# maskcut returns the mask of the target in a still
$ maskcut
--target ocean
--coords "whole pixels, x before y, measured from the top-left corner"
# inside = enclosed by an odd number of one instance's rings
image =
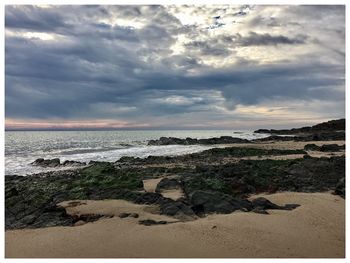
[[[38,158],[43,158],[47,159],[58,158],[62,161],[69,160],[88,162],[92,160],[97,161],[116,161],[123,156],[130,156],[144,158],[151,155],[158,156],[172,156],[201,151],[212,148],[215,146],[194,145],[186,146],[180,145],[158,146],[148,146],[147,142],[152,139],[157,139],[163,136],[183,138],[189,137],[194,138],[207,138],[225,136],[230,136],[247,139],[254,139],[269,136],[264,134],[256,134],[251,131],[209,130],[173,130],[151,131],[145,131],[5,131],[5,175],[26,175],[41,172],[68,168],[43,168],[31,165],[29,164]]]

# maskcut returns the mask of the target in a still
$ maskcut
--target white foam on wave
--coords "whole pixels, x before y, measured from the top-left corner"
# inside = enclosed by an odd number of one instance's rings
[[[60,158],[62,162],[68,160],[85,162],[94,161],[108,161],[113,162],[119,159],[123,156],[130,156],[144,158],[151,155],[158,156],[167,156],[180,155],[197,152],[214,147],[221,147],[218,145],[207,146],[199,145],[192,145],[188,146],[180,145],[156,146],[148,146],[147,142],[152,139],[157,139],[163,136],[170,137],[184,138],[189,137],[198,139],[225,136],[231,136],[244,139],[254,139],[266,137],[268,134],[253,133],[252,131],[240,131],[200,130],[186,131],[171,130],[167,131],[87,131],[83,132],[79,131],[60,132],[56,131],[42,132],[6,132],[5,149],[5,175],[12,175],[16,174],[21,175],[29,174],[52,170],[58,170],[54,168],[39,168],[29,164],[38,158],[52,159],[53,158]]]
[[[68,160],[78,161],[87,163],[90,161],[104,161],[113,162],[119,160],[121,157],[126,156],[145,158],[149,156],[173,156],[193,153],[212,148],[215,146],[209,146],[193,145],[189,146],[179,145],[168,145],[166,146],[140,146],[106,151],[81,153],[68,155],[50,154],[46,155],[44,159],[60,158],[61,162]],[[32,157],[28,157],[6,158],[5,169],[5,175],[23,175],[56,170],[60,170],[63,168],[46,168],[30,165],[36,158],[43,158],[41,156]],[[63,169],[70,169],[66,167]]]

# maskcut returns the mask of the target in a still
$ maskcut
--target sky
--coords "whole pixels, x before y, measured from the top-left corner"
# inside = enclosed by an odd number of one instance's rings
[[[5,129],[16,129],[230,129],[285,128],[298,127],[345,117],[345,6],[316,6],[208,5],[184,6],[178,5],[156,6],[78,6],[57,5],[53,6],[18,6],[6,5],[5,10]]]

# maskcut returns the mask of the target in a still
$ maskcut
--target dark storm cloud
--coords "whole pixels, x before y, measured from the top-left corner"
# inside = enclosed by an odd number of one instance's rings
[[[295,34],[263,33],[248,32],[243,34],[235,32],[210,37],[210,30],[194,25],[183,26],[180,20],[162,6],[63,6],[45,9],[31,6],[7,6],[5,17],[6,29],[13,33],[6,35],[5,44],[6,118],[29,118],[48,119],[52,118],[73,119],[106,118],[129,119],[151,118],[157,116],[197,113],[204,120],[209,111],[213,114],[210,118],[225,119],[217,112],[216,107],[225,107],[231,111],[238,105],[255,105],[267,100],[312,100],[335,101],[344,99],[344,89],[338,88],[344,86],[344,65],[339,57],[340,63],[329,64],[317,59],[302,61],[290,59],[291,62],[261,63],[237,56],[236,62],[227,66],[216,67],[206,63],[205,59],[214,59],[223,60],[230,56],[236,55],[237,49],[258,46],[302,46],[308,44],[308,38],[300,32]],[[31,37],[22,35],[27,32],[37,32],[52,35],[53,40],[47,41],[40,39],[40,35]],[[251,10],[245,7],[231,12],[238,17],[248,17]],[[174,54],[172,47],[177,45],[185,50]],[[178,42],[182,36],[188,36],[191,41]],[[209,19],[220,9],[209,12]],[[206,8],[199,8],[196,12],[205,12]],[[136,18],[140,19],[141,27],[134,20]]]
[[[64,17],[59,13],[54,11],[48,10],[44,10],[41,8],[33,6],[6,6],[5,25],[6,28],[25,29],[29,29],[37,31],[48,31],[55,30],[61,27],[67,26],[64,21]]]

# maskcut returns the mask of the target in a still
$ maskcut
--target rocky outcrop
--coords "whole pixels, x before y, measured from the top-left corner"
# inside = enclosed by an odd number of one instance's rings
[[[222,213],[227,214],[233,212],[233,211],[243,209],[241,210],[251,211],[252,209],[251,203],[247,200],[240,200],[236,199],[231,196],[218,192],[197,190],[190,194],[190,201],[193,210],[198,216],[202,216],[206,214],[215,213]]]
[[[48,167],[56,167],[62,165],[60,164],[60,160],[59,158],[49,159],[38,158],[38,160],[37,158],[34,162],[30,163],[35,166]]]
[[[228,195],[219,192],[203,191],[199,190],[192,193],[190,200],[193,209],[197,215],[201,216],[212,213],[220,213],[227,214],[239,210],[246,212],[251,211],[258,213],[262,213],[267,214],[266,209],[292,210],[299,206],[298,204],[287,204],[283,206],[280,206],[271,202],[265,198],[260,197],[251,201],[244,199],[238,199]]]
[[[329,144],[327,145],[323,145],[320,147],[320,151],[325,152],[337,152],[343,150],[345,150],[345,145]]]
[[[318,151],[320,150],[320,146],[319,146],[315,144],[307,144],[304,146],[304,150],[309,151]]]
[[[253,132],[257,133],[266,133],[278,135],[284,135],[305,134],[327,134],[329,135],[339,131],[345,131],[345,119],[339,119],[337,120],[333,120],[315,125],[310,127],[306,127],[289,129],[282,129],[278,130],[274,129],[260,129]]]
[[[184,139],[172,137],[162,137],[157,140],[150,140],[147,145],[193,145],[200,144],[205,145],[222,144],[243,143],[247,143],[251,142],[249,140],[237,138],[229,136],[222,136],[218,138],[198,139],[188,138]]]
[[[227,157],[255,156],[261,154],[280,154],[303,153],[303,149],[296,152],[289,150],[265,150],[233,148],[213,149],[208,151],[191,155],[172,157],[155,157],[143,159],[143,164],[139,158],[128,159],[126,166],[120,166],[119,163],[97,162],[81,169],[58,171],[28,176],[5,176],[5,213],[6,229],[46,227],[50,226],[82,224],[86,221],[97,220],[98,216],[88,216],[84,218],[74,218],[66,213],[65,209],[57,206],[61,201],[76,200],[90,200],[121,199],[140,204],[146,204],[158,206],[160,214],[170,216],[181,220],[192,219],[212,213],[230,213],[237,210],[267,214],[266,209],[294,209],[296,205],[277,206],[265,200],[251,201],[247,199],[251,194],[281,191],[314,192],[333,191],[345,198],[345,157],[317,158],[310,157],[286,160],[274,160],[270,159],[254,160],[236,160],[222,164],[220,161]],[[159,187],[159,191],[180,186],[184,193],[184,197],[176,201],[165,197],[158,193],[143,193],[143,180],[147,179],[173,176],[177,175],[176,180],[163,180]],[[192,162],[195,165],[182,167],[175,165]],[[144,166],[145,163],[157,165]]]
[[[311,151],[331,152],[337,152],[343,150],[345,150],[345,145],[329,144],[324,145],[320,146],[318,146],[314,144],[308,144],[304,146],[304,150]]]
[[[311,134],[306,134],[291,136],[283,136],[273,135],[263,138],[256,139],[252,140],[252,142],[256,142],[277,141],[306,141],[304,142],[311,141],[324,141],[341,140],[345,140],[345,131],[336,131],[332,132],[319,132]]]
[[[59,158],[49,159],[38,158],[34,162],[30,163],[35,166],[48,167],[57,167],[76,166],[85,166],[86,164],[85,162],[73,161],[67,160],[62,163],[61,163]]]

